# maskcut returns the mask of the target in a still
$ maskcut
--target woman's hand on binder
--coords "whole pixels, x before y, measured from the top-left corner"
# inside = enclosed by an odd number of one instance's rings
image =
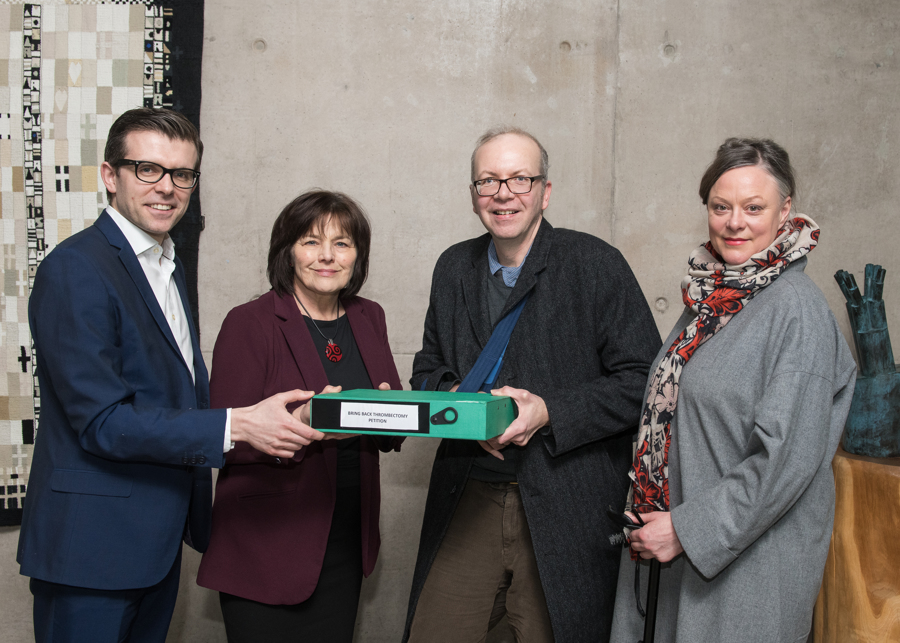
[[[309,407],[310,401],[293,411],[293,415],[304,424],[308,425],[310,420],[310,412]],[[343,433],[337,433],[327,432],[322,439],[326,440],[343,439],[351,437],[357,434]],[[321,392],[321,394],[332,393],[337,393],[341,391],[341,387],[328,385]]]
[[[310,421],[310,406],[311,400],[293,410],[292,415],[302,423],[308,426]],[[337,393],[341,391],[341,386],[331,386],[329,385],[324,388],[319,394],[333,393]]]
[[[501,450],[507,445],[501,445],[497,443],[497,436],[488,440],[478,440],[478,444],[486,451],[498,459],[503,460],[505,459],[501,452]]]
[[[507,386],[497,389],[492,389],[491,394],[497,396],[508,396],[514,400],[518,409],[518,415],[503,434],[494,439],[497,445],[504,446],[510,443],[525,446],[537,430],[547,426],[550,422],[549,414],[544,401],[541,397],[523,389],[519,389]]]
[[[356,437],[361,434],[349,433],[336,433],[326,432],[323,440],[346,439]],[[339,392],[341,388],[340,386],[336,387],[328,386],[321,392],[328,393]],[[376,388],[383,391],[390,390],[390,386],[387,382],[383,382]]]

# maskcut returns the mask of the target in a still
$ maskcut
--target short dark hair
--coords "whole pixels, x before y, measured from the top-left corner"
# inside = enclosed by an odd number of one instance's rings
[[[357,251],[353,272],[347,286],[340,291],[339,296],[343,298],[355,296],[367,280],[369,252],[371,237],[371,228],[367,215],[361,206],[350,197],[343,193],[314,189],[298,196],[284,207],[273,225],[268,256],[267,275],[272,288],[281,296],[294,292],[294,271],[291,251],[296,242],[314,228],[323,228],[332,219],[351,239]]]
[[[137,131],[150,131],[159,133],[173,140],[187,141],[196,147],[197,159],[194,170],[199,170],[203,152],[203,145],[197,129],[190,120],[179,112],[163,108],[136,108],[125,112],[116,119],[109,131],[104,153],[104,161],[117,168],[126,155],[126,138],[129,133]],[[112,194],[107,190],[107,199],[112,200]]]
[[[539,171],[543,178],[543,183],[546,184],[550,165],[547,151],[534,135],[523,129],[515,126],[502,124],[492,127],[479,137],[471,156],[470,164],[471,180],[475,182],[475,156],[478,150],[484,145],[495,138],[507,134],[513,134],[525,137],[533,141],[539,149],[540,155],[540,166]]]
[[[716,157],[706,170],[700,182],[699,192],[703,205],[707,205],[710,192],[715,183],[725,172],[739,167],[752,166],[759,166],[766,170],[776,181],[782,201],[794,196],[796,187],[794,173],[788,154],[785,149],[770,139],[744,138],[731,137],[727,139],[718,149]]]

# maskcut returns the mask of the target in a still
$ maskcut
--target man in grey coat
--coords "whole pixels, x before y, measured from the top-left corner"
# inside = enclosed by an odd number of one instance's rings
[[[547,152],[533,136],[517,128],[497,128],[480,137],[472,157],[472,203],[488,234],[453,246],[442,254],[435,268],[421,351],[415,357],[411,383],[414,389],[453,391],[472,368],[498,321],[527,296],[528,300],[512,334],[493,391],[515,399],[519,415],[502,435],[483,443],[444,439],[437,452],[431,479],[403,641],[453,642],[480,641],[505,613],[518,641],[596,642],[609,636],[620,548],[608,538],[619,530],[605,516],[608,505],[621,511],[627,492],[632,437],[636,430],[648,370],[661,341],[645,299],[627,263],[616,249],[591,235],[553,227],[542,217],[551,195]]]

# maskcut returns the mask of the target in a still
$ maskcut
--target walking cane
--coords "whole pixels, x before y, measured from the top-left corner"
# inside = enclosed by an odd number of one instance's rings
[[[635,598],[638,611],[645,619],[643,638],[636,643],[654,643],[655,637],[655,632],[661,563],[656,559],[650,560],[650,572],[648,586],[647,608],[646,613],[641,605],[640,579],[639,575],[640,569],[640,558],[636,561],[635,576]],[[638,529],[644,526],[644,522],[638,513],[634,514],[636,521],[626,514],[615,511],[612,506],[608,506],[607,514],[615,524],[628,529]]]
[[[657,608],[657,602],[659,590],[659,580],[661,564],[658,559],[652,559],[650,562],[647,605],[643,638],[639,643],[654,643]]]

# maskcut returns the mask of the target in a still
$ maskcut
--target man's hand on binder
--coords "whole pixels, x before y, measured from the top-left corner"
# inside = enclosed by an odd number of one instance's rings
[[[548,425],[550,421],[549,415],[544,400],[539,396],[531,393],[526,390],[505,386],[499,389],[493,389],[490,394],[498,396],[508,396],[514,400],[518,409],[518,415],[503,434],[488,441],[500,448],[510,443],[525,446],[537,430]]]

